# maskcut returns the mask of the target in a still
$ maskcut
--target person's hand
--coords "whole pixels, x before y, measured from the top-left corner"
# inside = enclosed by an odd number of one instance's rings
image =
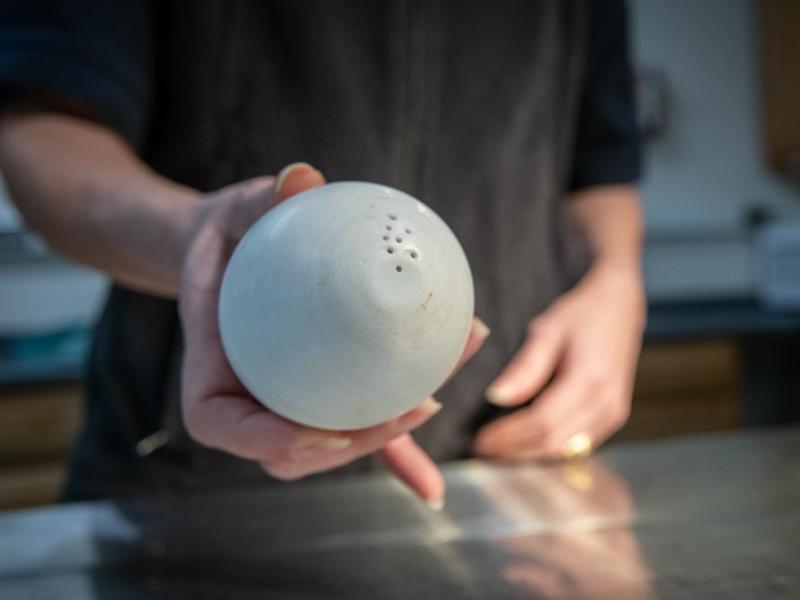
[[[624,424],[629,414],[633,383],[645,318],[645,301],[640,274],[635,270],[602,266],[593,268],[577,286],[530,323],[527,338],[520,350],[487,390],[487,398],[496,405],[507,407],[520,406],[535,398],[532,404],[488,424],[478,432],[472,448],[477,455],[506,459],[557,459],[586,451],[604,441]]]
[[[281,480],[291,480],[338,467],[381,449],[390,468],[423,498],[436,505],[442,501],[444,484],[438,468],[410,436],[409,432],[430,419],[441,407],[432,397],[410,411],[386,423],[358,431],[333,432],[307,427],[289,421],[267,410],[248,393],[231,369],[222,347],[217,318],[218,298],[224,269],[236,244],[253,223],[271,207],[290,196],[325,183],[323,174],[307,165],[298,163],[285,168],[277,178],[263,177],[237,184],[210,195],[198,207],[196,220],[189,233],[179,301],[185,344],[182,378],[182,414],[187,431],[197,442],[260,463],[268,474]],[[477,319],[461,361],[466,361],[480,346],[488,331]]]

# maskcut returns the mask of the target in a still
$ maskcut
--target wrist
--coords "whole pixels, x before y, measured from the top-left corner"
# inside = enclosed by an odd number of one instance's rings
[[[182,270],[191,241],[196,231],[200,216],[202,194],[193,189],[169,182],[171,188],[165,191],[162,197],[165,213],[162,222],[164,227],[163,238],[167,243],[165,264],[168,268],[167,278],[175,291],[179,290]]]
[[[600,276],[623,280],[630,280],[631,283],[642,283],[642,267],[640,255],[637,251],[628,256],[600,256],[595,258],[589,269],[589,274],[597,274]]]
[[[643,277],[640,260],[616,261],[596,260],[583,278],[582,283],[590,287],[597,286],[601,289],[605,289],[616,298],[621,305],[625,305],[642,317],[646,311],[646,297]]]
[[[125,190],[132,197],[124,204],[130,208],[126,215],[127,227],[117,233],[124,238],[129,237],[128,242],[119,245],[124,248],[134,248],[138,256],[120,257],[119,264],[125,266],[118,277],[123,281],[152,294],[175,297],[180,289],[181,270],[184,263],[187,231],[191,226],[201,194],[195,190],[148,172],[148,177],[135,179]]]

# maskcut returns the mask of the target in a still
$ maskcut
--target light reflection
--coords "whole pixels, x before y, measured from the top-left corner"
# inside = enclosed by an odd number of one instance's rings
[[[554,598],[647,598],[652,596],[649,574],[631,527],[635,514],[635,508],[627,485],[597,458],[568,463],[558,467],[528,471],[526,476],[498,480],[498,485],[482,488],[496,510],[512,517],[521,525],[514,534],[504,536],[494,541],[495,548],[505,554],[501,576],[507,581],[530,593],[531,597]],[[548,523],[546,530],[531,534],[525,524]]]

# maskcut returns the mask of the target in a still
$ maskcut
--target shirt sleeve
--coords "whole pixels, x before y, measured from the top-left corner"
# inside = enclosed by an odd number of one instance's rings
[[[99,119],[118,131],[135,146],[139,146],[145,134],[151,94],[151,65],[152,61],[150,3],[143,0],[0,0],[0,85],[4,90],[25,89],[52,94],[87,105]]]
[[[575,149],[569,186],[573,190],[595,185],[633,182],[641,175],[641,143],[637,124],[633,88],[633,79],[628,44],[627,18],[624,0],[590,0],[587,54]]]

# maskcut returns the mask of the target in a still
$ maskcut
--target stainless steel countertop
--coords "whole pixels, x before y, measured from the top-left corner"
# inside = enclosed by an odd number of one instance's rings
[[[0,598],[192,598],[381,599],[630,598],[800,598],[800,428],[614,446],[592,459],[556,466],[496,466],[474,461],[447,466],[448,500],[445,511],[434,513],[387,476],[282,487],[265,491],[227,492],[200,497],[115,503],[91,503],[0,514]]]

